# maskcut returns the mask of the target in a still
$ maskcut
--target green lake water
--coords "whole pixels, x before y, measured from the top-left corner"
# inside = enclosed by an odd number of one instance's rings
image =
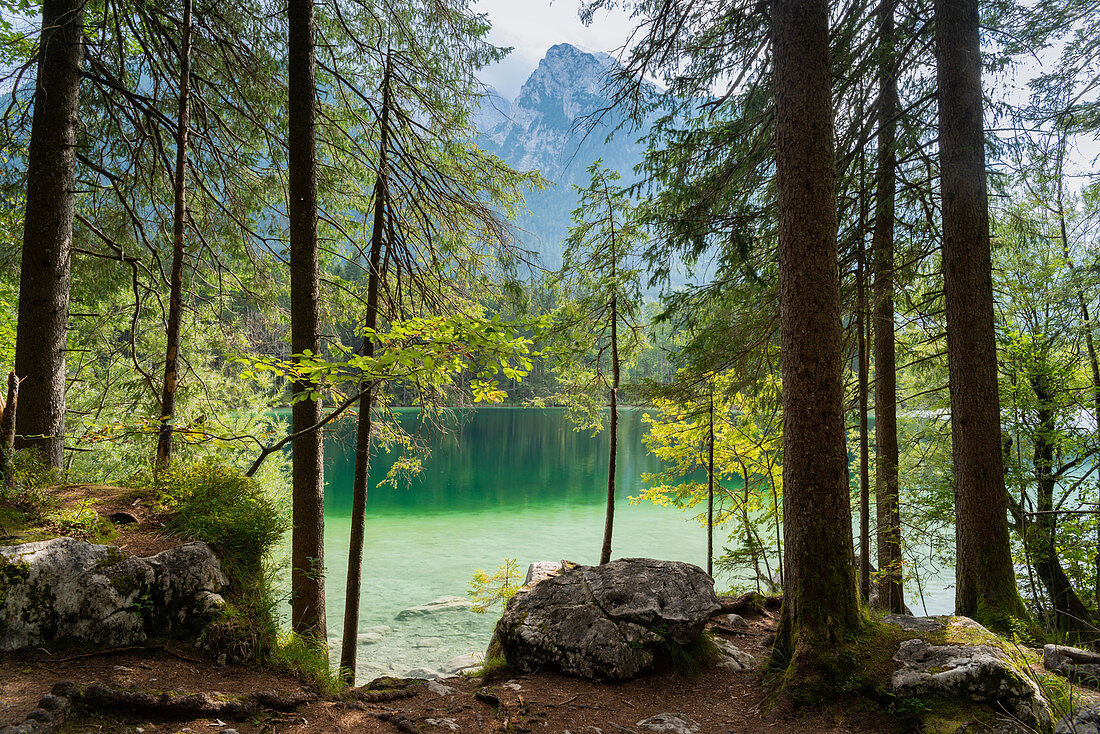
[[[433,448],[420,476],[405,488],[377,487],[395,458],[384,453],[374,458],[368,497],[360,621],[359,678],[369,679],[383,673],[405,673],[418,668],[437,669],[456,656],[485,650],[498,614],[456,611],[397,621],[400,611],[446,596],[464,597],[474,569],[494,570],[507,558],[517,558],[521,575],[532,561],[565,559],[588,564],[597,562],[602,538],[606,484],[608,435],[574,432],[563,411],[555,409],[480,408],[457,414],[444,432],[424,427],[421,436]],[[631,504],[628,497],[640,493],[642,473],[659,470],[658,462],[644,450],[642,410],[623,410],[620,419],[618,485],[613,558],[638,556],[687,561],[706,567],[705,530],[688,513],[647,503]],[[346,420],[326,436],[326,519],[327,613],[333,659],[337,659],[342,624],[351,502],[354,424]],[[943,613],[951,606],[950,592],[925,589],[929,613]],[[421,431],[416,411],[401,414],[408,431]],[[734,580],[719,576],[715,584],[721,591]],[[717,530],[716,552],[729,531]]]

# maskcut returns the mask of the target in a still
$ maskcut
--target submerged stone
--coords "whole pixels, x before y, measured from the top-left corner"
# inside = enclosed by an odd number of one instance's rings
[[[421,605],[408,608],[403,610],[396,615],[395,620],[402,621],[441,613],[460,612],[467,612],[472,610],[473,604],[469,600],[454,596],[444,596]]]

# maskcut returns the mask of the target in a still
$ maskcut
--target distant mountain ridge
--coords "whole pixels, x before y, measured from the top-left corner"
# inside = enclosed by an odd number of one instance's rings
[[[559,268],[577,195],[571,186],[588,184],[587,167],[600,157],[606,166],[621,173],[625,185],[636,178],[632,168],[640,161],[646,147],[636,141],[646,133],[623,126],[609,142],[606,136],[624,120],[620,112],[609,111],[595,128],[588,131],[584,118],[611,105],[608,95],[608,75],[618,67],[618,62],[608,54],[586,52],[566,42],[551,47],[511,102],[492,88],[488,89],[473,117],[479,133],[479,144],[519,170],[537,169],[554,185],[548,190],[527,195],[529,213],[520,218],[521,239],[527,248],[540,254],[544,267]]]

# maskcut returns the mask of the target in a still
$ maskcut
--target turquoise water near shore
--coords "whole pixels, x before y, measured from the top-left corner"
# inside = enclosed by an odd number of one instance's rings
[[[360,622],[359,677],[363,681],[384,673],[404,674],[417,669],[438,670],[456,656],[484,651],[499,613],[476,614],[464,609],[396,620],[402,610],[443,597],[465,597],[471,575],[477,569],[494,570],[508,558],[516,558],[522,574],[531,561],[567,559],[582,563],[597,563],[602,539],[608,444],[607,433],[574,432],[562,409],[480,408],[458,412],[445,421],[444,430],[420,425],[416,410],[403,411],[400,416],[407,430],[418,434],[432,449],[420,475],[405,487],[377,486],[397,456],[383,453],[373,458],[368,498]],[[658,471],[659,463],[644,450],[642,410],[623,410],[620,419],[617,501],[613,557],[642,556],[685,561],[706,566],[705,530],[689,513],[648,503],[630,504],[629,497],[640,493],[642,473]],[[351,501],[353,421],[343,421],[326,436],[326,517],[327,615],[334,660],[338,658],[338,639],[342,629]],[[929,613],[944,613],[951,607],[950,591],[924,588]],[[715,583],[721,590],[737,580],[719,575]],[[715,536],[716,552],[729,532],[718,529]],[[918,614],[924,611],[910,593],[910,603]]]

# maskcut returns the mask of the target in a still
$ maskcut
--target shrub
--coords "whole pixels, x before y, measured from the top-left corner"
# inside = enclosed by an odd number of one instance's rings
[[[188,466],[170,469],[161,478],[163,488],[157,498],[158,507],[169,514],[167,529],[206,542],[221,562],[233,589],[239,590],[257,585],[264,576],[264,560],[280,539],[289,525],[284,503],[278,501],[258,482],[246,476],[237,469],[212,459],[207,459]]]

